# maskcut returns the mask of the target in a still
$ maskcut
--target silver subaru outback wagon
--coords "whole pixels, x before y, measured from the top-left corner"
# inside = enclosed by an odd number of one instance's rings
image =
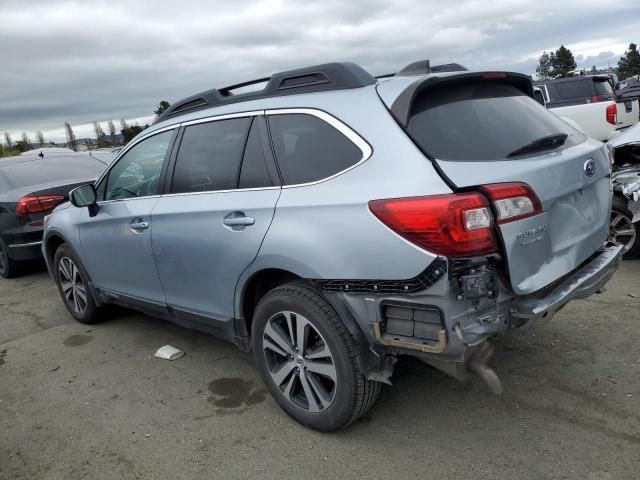
[[[133,140],[95,183],[79,187],[47,219],[43,252],[70,315],[84,324],[99,321],[104,304],[120,304],[221,337],[252,353],[264,382],[281,408],[302,424],[327,432],[350,425],[373,405],[383,383],[389,383],[398,355],[411,355],[461,380],[478,374],[496,394],[503,386],[489,364],[496,339],[508,330],[551,317],[569,301],[585,298],[601,290],[619,265],[621,248],[606,246],[611,200],[610,160],[603,144],[587,138],[534,101],[531,80],[522,74],[503,72],[471,72],[455,64],[431,67],[426,60],[409,65],[395,75],[375,78],[354,63],[332,63],[272,75],[261,90],[240,94],[232,92],[252,82],[204,92],[175,103],[155,124]]]

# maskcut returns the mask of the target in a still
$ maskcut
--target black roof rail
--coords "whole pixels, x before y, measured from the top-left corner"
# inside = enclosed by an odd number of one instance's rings
[[[188,97],[176,102],[158,117],[154,123],[162,121],[168,118],[203,109],[221,105],[244,101],[285,95],[318,92],[362,87],[376,83],[376,79],[359,66],[350,62],[335,62],[272,74],[272,76],[240,83],[218,89],[213,89]],[[260,83],[266,83],[264,88],[257,91],[239,94],[232,94],[233,90]]]

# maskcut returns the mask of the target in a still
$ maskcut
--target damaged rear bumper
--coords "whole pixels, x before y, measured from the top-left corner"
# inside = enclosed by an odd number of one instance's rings
[[[576,299],[584,299],[601,290],[610,279],[618,268],[622,257],[623,250],[622,246],[603,247],[596,255],[579,269],[574,272],[549,291],[545,291],[543,295],[537,294],[515,298],[511,307],[512,323],[517,326],[529,324],[543,318],[548,319],[569,302]]]

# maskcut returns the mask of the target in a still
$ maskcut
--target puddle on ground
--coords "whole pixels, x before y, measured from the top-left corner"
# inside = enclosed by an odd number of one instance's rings
[[[87,335],[72,335],[63,341],[64,345],[68,347],[72,347],[81,346],[86,344],[93,340],[93,336]]]
[[[210,382],[208,389],[212,396],[207,400],[212,404],[223,412],[229,409],[244,409],[262,402],[266,399],[267,391],[263,388],[257,388],[253,382],[240,378],[221,378]]]

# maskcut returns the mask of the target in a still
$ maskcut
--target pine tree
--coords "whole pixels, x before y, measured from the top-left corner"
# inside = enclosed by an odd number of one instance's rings
[[[631,42],[628,49],[618,62],[617,70],[619,79],[624,80],[632,76],[640,75],[640,52],[638,52],[637,45]]]
[[[551,60],[551,65],[553,69],[553,74],[555,78],[565,78],[569,73],[577,68],[573,53],[562,44],[555,53]]]

